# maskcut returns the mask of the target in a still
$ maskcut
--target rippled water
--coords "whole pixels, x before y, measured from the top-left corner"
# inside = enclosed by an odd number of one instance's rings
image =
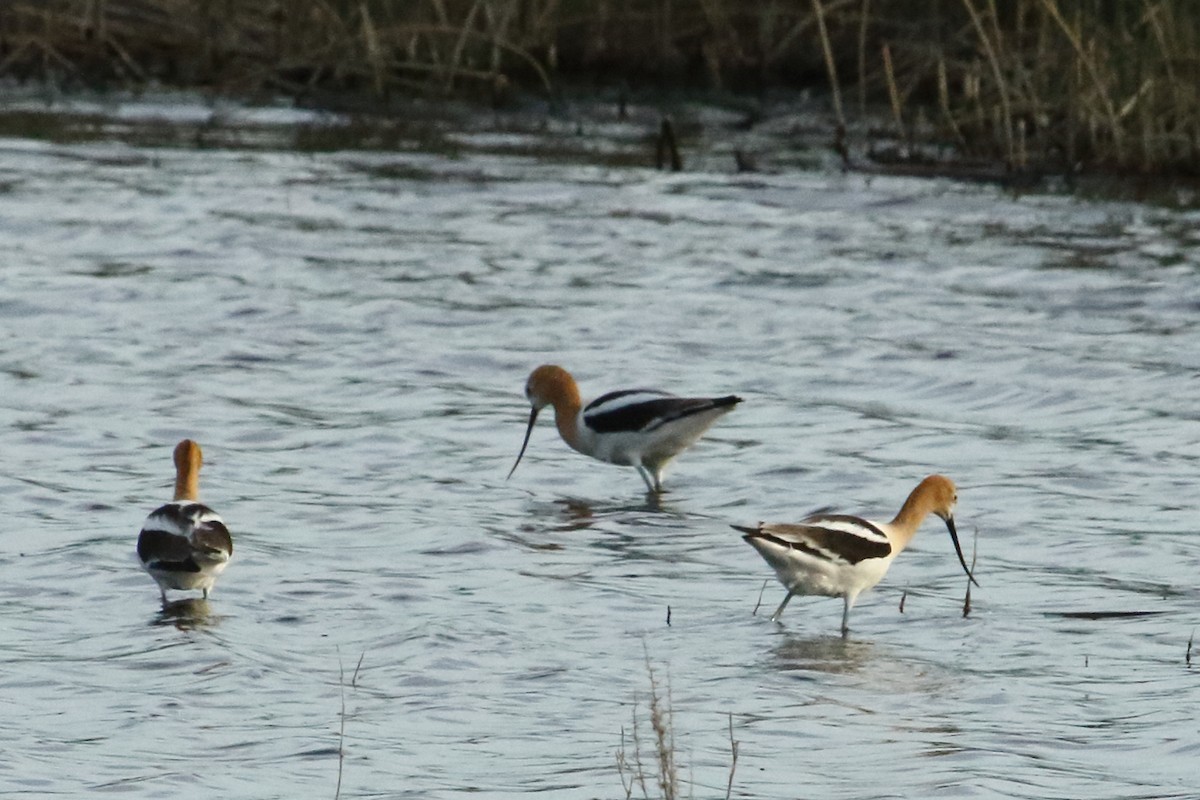
[[[698,798],[724,796],[730,766],[729,720],[738,744],[734,797],[910,798],[914,797],[1151,798],[1195,796],[1200,734],[1193,703],[1200,667],[1185,663],[1197,615],[1197,478],[1200,461],[1200,218],[1194,213],[1049,196],[1011,196],[991,187],[789,169],[737,176],[715,155],[683,175],[617,164],[638,146],[638,132],[610,126],[591,157],[545,155],[575,135],[573,124],[539,133],[466,131],[449,153],[402,142],[392,149],[309,152],[236,141],[200,148],[101,136],[72,141],[0,139],[0,503],[6,528],[0,536],[0,794],[29,796],[334,797],[342,745],[342,797],[624,797],[614,757],[637,709],[643,746],[649,746],[647,658],[673,709],[679,761]],[[765,619],[784,591],[728,524],[794,519],[821,505],[888,518],[919,478],[938,470],[960,482],[959,523],[969,558],[976,532],[980,581],[963,618],[964,577],[936,520],[855,610],[849,640],[839,637],[840,601],[797,598],[779,626]],[[648,502],[637,474],[571,453],[544,420],[510,481],[527,411],[521,388],[530,368],[551,360],[575,372],[585,395],[645,384],[684,393],[738,393],[747,400],[670,470],[662,504]],[[159,609],[158,592],[132,556],[141,519],[171,493],[171,446],[187,435],[205,445],[202,496],[231,524],[236,554],[210,601]]]

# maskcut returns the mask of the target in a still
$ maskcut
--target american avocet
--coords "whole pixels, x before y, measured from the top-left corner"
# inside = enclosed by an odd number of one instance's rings
[[[773,568],[788,593],[771,618],[775,622],[794,595],[841,596],[844,601],[842,632],[847,633],[849,612],[860,593],[876,585],[884,576],[893,560],[909,543],[925,518],[932,512],[945,521],[960,562],[970,581],[978,585],[966,564],[957,535],[953,515],[957,499],[956,487],[950,479],[940,475],[933,475],[926,478],[912,491],[896,516],[890,523],[872,522],[856,516],[817,513],[796,524],[778,523],[761,523],[755,528],[734,526]]]
[[[202,450],[196,442],[186,439],[176,446],[174,453],[176,476],[174,501],[162,506],[150,514],[143,525],[138,541],[137,552],[143,566],[158,584],[164,605],[167,601],[166,589],[183,590],[202,589],[204,599],[208,597],[216,579],[225,568],[232,554],[233,547],[230,534],[222,519],[209,508],[197,501],[199,473],[202,462]]]
[[[554,406],[557,428],[563,440],[575,450],[602,461],[635,467],[651,492],[662,492],[662,471],[674,457],[691,445],[720,417],[731,410],[742,398],[732,395],[715,398],[680,398],[658,390],[638,389],[611,392],[600,397],[583,408],[577,383],[568,372],[559,366],[543,365],[534,370],[527,381],[525,393],[532,407],[523,445],[509,476],[514,472],[524,453],[539,411],[547,405]]]

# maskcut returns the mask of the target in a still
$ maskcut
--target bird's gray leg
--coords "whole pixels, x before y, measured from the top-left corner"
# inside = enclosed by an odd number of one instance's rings
[[[785,598],[775,611],[770,618],[771,621],[778,621],[785,608],[794,595],[794,592],[789,591]]]
[[[652,480],[649,472],[645,466],[641,464],[636,464],[635,467],[645,483],[649,492],[653,492],[660,491],[660,488],[656,488],[656,484]]]
[[[851,597],[847,596],[844,599],[844,611],[842,620],[841,631],[844,638],[849,632],[848,619],[852,602]]]

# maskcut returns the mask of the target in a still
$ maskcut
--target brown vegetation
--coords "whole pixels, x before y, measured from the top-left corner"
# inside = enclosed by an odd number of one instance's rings
[[[864,130],[870,108],[889,108],[892,154],[911,165],[931,142],[953,151],[957,159],[981,159],[1012,172],[1103,170],[1135,173],[1200,175],[1200,9],[1190,0],[808,0],[410,0],[5,0],[0,6],[0,74],[73,86],[138,88],[150,84],[203,87],[236,94],[281,93],[313,99],[339,94],[375,98],[407,93],[477,95],[502,103],[513,89],[549,94],[561,85],[650,88],[688,86],[727,90],[817,86],[830,92],[838,148],[843,151],[847,127]]]
[[[650,684],[648,717],[654,740],[648,746],[654,764],[648,764],[643,758],[643,734],[639,725],[639,704],[635,697],[632,712],[632,730],[629,740],[633,752],[627,750],[626,733],[622,727],[619,747],[615,755],[617,768],[626,800],[631,800],[636,788],[645,800],[655,797],[670,800],[680,799],[683,782],[679,776],[679,767],[674,736],[674,718],[669,679],[666,683],[666,697],[646,652],[645,665]],[[740,744],[734,737],[732,713],[727,720],[731,754],[725,800],[730,800]]]

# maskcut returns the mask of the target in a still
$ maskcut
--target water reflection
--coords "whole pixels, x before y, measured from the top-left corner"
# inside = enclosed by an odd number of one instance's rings
[[[933,797],[985,775],[988,796],[1152,796],[1194,783],[1193,753],[1169,744],[1195,740],[1186,647],[1195,614],[1195,373],[1200,302],[1194,219],[1136,210],[1107,227],[1112,208],[901,181],[795,174],[730,185],[717,173],[657,176],[471,153],[297,154],[155,148],[152,163],[111,164],[137,147],[3,141],[0,231],[10,231],[0,329],[21,347],[0,353],[4,512],[28,530],[0,541],[4,601],[0,731],[4,784],[75,797],[102,785],[150,798],[189,788],[219,797],[244,793],[247,768],[264,780],[259,796],[316,796],[329,790],[329,761],[295,754],[329,752],[339,717],[338,653],[369,651],[359,688],[344,687],[348,778],[359,795],[455,798],[463,785],[487,795],[540,792],[575,800],[617,785],[607,748],[628,717],[611,696],[645,685],[640,637],[653,630],[667,653],[681,729],[715,707],[762,720],[739,734],[750,756],[781,748],[794,755],[736,773],[739,794],[769,797],[803,784],[819,797]],[[901,630],[863,623],[874,642],[837,635],[838,600],[811,598],[776,626],[746,616],[763,564],[726,524],[795,514],[821,496],[870,510],[933,469],[969,478],[971,517],[987,521],[994,565],[970,624],[953,624],[961,596],[935,546],[921,538],[888,585],[932,586]],[[513,485],[499,482],[515,444],[504,410],[526,365],[556,358],[681,386],[736,385],[762,399],[709,443],[667,495],[647,495],[629,471],[588,466],[561,449]],[[235,594],[160,606],[130,555],[129,529],[166,480],[143,454],[193,433],[222,452],[210,499],[233,504],[255,558],[240,564]],[[1077,270],[1057,242],[1095,243],[1096,270]],[[1043,616],[1145,610],[1162,615],[1091,620]],[[771,575],[761,617],[783,598]],[[722,732],[695,750],[728,753]],[[969,756],[913,760],[953,746]],[[588,786],[561,786],[577,764]],[[863,770],[864,751],[889,769]],[[117,533],[96,539],[93,519]],[[212,676],[196,691],[197,663]]]
[[[173,626],[180,630],[193,630],[215,626],[221,618],[213,613],[208,600],[203,598],[186,598],[165,603],[150,624],[154,626]]]
[[[775,666],[782,671],[796,671],[844,674],[856,672],[875,658],[876,646],[871,642],[854,640],[837,635],[822,635],[802,637],[784,634],[783,641],[772,650]]]
[[[586,530],[592,527],[595,521],[595,512],[593,506],[588,501],[576,498],[563,498],[554,502],[560,507],[558,516],[562,521],[556,529],[560,531],[579,531]]]
[[[561,498],[553,502],[560,507],[559,514],[564,521],[564,525],[560,530],[576,530],[591,527],[598,518],[611,517],[627,514],[649,513],[654,514],[678,514],[673,508],[663,503],[661,493],[647,492],[640,503],[597,503],[583,498],[573,497]]]

